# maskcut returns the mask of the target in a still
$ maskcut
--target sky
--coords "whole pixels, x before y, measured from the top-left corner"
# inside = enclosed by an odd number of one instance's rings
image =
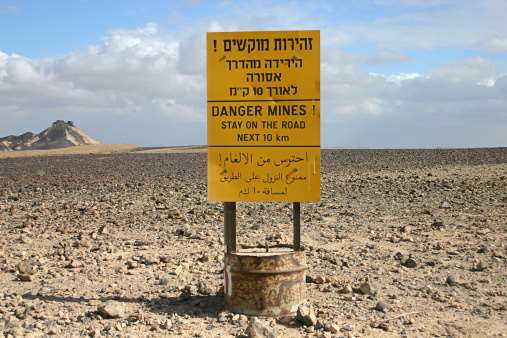
[[[364,0],[318,1],[198,1],[144,1],[122,0],[28,1],[0,0],[0,137],[27,131],[39,132],[58,119],[71,120],[88,134],[104,143],[127,143],[145,146],[206,144],[206,74],[205,43],[206,31],[290,30],[317,29],[321,31],[321,142],[323,147],[408,148],[507,146],[507,0]]]

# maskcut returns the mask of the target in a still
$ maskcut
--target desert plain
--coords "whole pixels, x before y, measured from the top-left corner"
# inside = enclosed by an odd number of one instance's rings
[[[251,317],[226,312],[223,307],[223,205],[206,201],[206,152],[136,151],[129,148],[128,153],[64,154],[17,158],[0,158],[0,331],[6,337],[238,337],[246,336]],[[313,309],[312,325],[305,325],[297,318],[258,318],[267,336],[292,337],[507,337],[507,148],[482,149],[384,150],[322,150],[321,202],[302,204],[302,241],[307,261],[307,305]],[[291,243],[291,203],[238,203],[238,245],[248,247]]]

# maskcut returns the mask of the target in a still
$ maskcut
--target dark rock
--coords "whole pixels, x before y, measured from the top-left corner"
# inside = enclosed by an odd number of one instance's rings
[[[451,286],[455,286],[459,285],[459,283],[457,277],[453,275],[448,275],[446,279],[446,284],[447,284]]]
[[[409,268],[413,268],[417,267],[417,262],[412,258],[410,257],[400,263],[405,267]]]
[[[32,275],[26,274],[18,274],[17,276],[18,280],[25,282],[29,282],[33,280],[33,279]]]
[[[179,297],[180,300],[187,300],[191,298],[193,293],[192,290],[192,288],[189,284],[182,289],[180,294]]]
[[[444,223],[443,222],[438,220],[434,220],[432,224],[432,227],[437,229],[441,229],[445,227]]]
[[[374,309],[376,310],[384,313],[387,312],[388,308],[387,304],[382,301],[378,301],[380,302],[376,302],[378,303],[376,304]]]

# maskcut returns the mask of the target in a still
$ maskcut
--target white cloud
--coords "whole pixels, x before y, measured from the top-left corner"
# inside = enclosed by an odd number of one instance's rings
[[[363,62],[370,64],[379,64],[394,63],[398,63],[405,62],[411,60],[409,56],[399,52],[393,51],[385,50],[373,55],[365,57]]]
[[[496,37],[494,38],[489,39],[491,40],[486,40],[483,44],[484,48],[490,51],[497,52],[507,52],[507,38],[504,38]]]
[[[168,134],[179,125],[202,125],[205,119],[204,104],[205,86],[203,53],[196,53],[204,48],[193,36],[188,39],[175,39],[160,32],[154,23],[132,30],[118,30],[105,37],[101,43],[57,58],[31,59],[14,54],[10,55],[0,52],[0,116],[15,114],[26,119],[10,122],[21,128],[26,128],[32,124],[26,120],[46,115],[46,124],[53,118],[61,118],[83,122],[93,126],[92,120],[100,116],[105,120],[110,116],[119,119],[133,119],[165,122],[168,127]],[[118,135],[113,133],[108,137],[98,137],[108,142],[114,142]],[[195,131],[190,134],[202,143],[202,139]],[[167,143],[178,141],[167,137]],[[136,135],[131,135],[135,143]],[[152,142],[165,142],[160,139]]]
[[[507,145],[507,76],[502,76],[497,70],[494,62],[479,58],[472,58],[446,64],[427,74],[413,73],[383,74],[365,74],[346,61],[340,64],[345,59],[341,56],[335,58],[327,57],[322,68],[323,141],[328,146],[337,146],[342,144],[371,147],[430,147],[436,144],[452,146],[480,146]],[[482,79],[491,79],[495,79],[494,85],[485,86],[477,83]]]
[[[507,13],[507,1],[501,0],[475,1],[465,1],[459,0],[439,1],[405,0],[407,1],[380,0],[383,4],[392,6],[401,4],[410,5],[407,10],[398,15],[380,18],[370,22],[355,24],[338,25],[338,29],[348,36],[354,37],[355,41],[368,41],[376,43],[379,47],[389,49],[394,47],[401,48],[420,48],[424,49],[439,48],[458,48],[481,49],[485,48],[496,51],[505,52],[505,37],[507,33],[507,27],[505,23],[505,13]]]
[[[365,114],[375,116],[384,114],[383,101],[378,98],[366,98],[365,100],[354,104],[337,105],[335,113],[339,114],[352,115],[358,115]]]
[[[384,79],[388,82],[398,84],[396,85],[401,85],[403,81],[411,80],[422,77],[424,76],[419,73],[405,73],[393,74],[389,75],[379,74],[371,72],[369,75],[375,77],[380,77]]]

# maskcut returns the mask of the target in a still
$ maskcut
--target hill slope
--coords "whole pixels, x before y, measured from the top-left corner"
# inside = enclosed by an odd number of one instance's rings
[[[87,135],[73,124],[72,120],[67,122],[59,120],[52,123],[50,127],[37,134],[31,132],[27,132],[18,136],[11,135],[0,139],[0,151],[26,150],[49,149],[54,149],[80,145],[89,145],[100,144],[100,143]]]

